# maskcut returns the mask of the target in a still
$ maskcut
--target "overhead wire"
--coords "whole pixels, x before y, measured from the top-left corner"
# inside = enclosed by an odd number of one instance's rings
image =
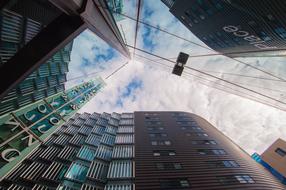
[[[215,71],[209,70],[204,70],[200,69],[205,72],[215,73],[218,73],[224,75],[230,75],[242,77],[246,78],[250,78],[262,80],[266,80],[278,82],[284,82],[282,83],[286,82],[286,81],[282,81],[277,79],[266,78],[258,76],[253,76],[241,74],[236,73],[222,72]]]
[[[200,70],[205,72],[216,73],[224,75],[230,75],[242,77],[248,78],[252,78],[262,80],[266,80],[278,82],[284,82],[282,83],[286,82],[286,81],[278,80],[279,79],[268,78],[257,76],[253,76],[240,74],[236,73],[222,72],[208,70],[204,70],[200,69]],[[153,61],[158,61],[163,60],[161,59],[150,59]],[[175,58],[167,58],[170,59],[177,59]],[[161,62],[157,62],[159,63]]]
[[[95,72],[94,72],[79,76],[71,78],[65,81],[66,82],[71,82],[71,81],[83,78],[85,78],[95,75],[99,75],[97,74],[101,72],[99,71]],[[117,68],[111,73],[107,76],[105,78],[106,80],[110,78],[112,76],[118,72],[128,64],[128,62],[124,63],[126,64],[121,65]]]
[[[106,77],[105,76],[106,81],[108,79],[119,71],[123,68],[128,64],[128,60],[127,62],[119,67],[114,71]]]
[[[276,75],[257,67],[245,62],[235,58],[226,56],[227,55],[237,54],[250,53],[263,52],[270,51],[268,52],[275,51],[279,51],[286,50],[285,47],[283,50],[283,48],[281,49],[270,50],[266,50],[260,51],[262,50],[244,51],[237,52],[221,53],[217,53],[210,55],[203,55],[206,56],[223,55],[235,61],[245,65],[251,68],[259,71],[266,74],[278,79],[286,82],[286,80],[280,77],[281,76],[276,76]],[[138,23],[139,23],[143,24],[147,26],[155,29],[185,41],[195,45],[211,51],[216,52],[216,51],[208,47],[202,45],[193,41],[189,40],[185,38],[170,32],[169,32],[165,29],[163,29],[160,27],[153,26],[153,25],[146,22],[143,22],[141,19],[140,21],[138,16],[135,20],[133,17],[132,17],[122,13],[116,13],[130,19],[134,21],[136,21],[136,27]],[[136,37],[134,38],[137,38],[137,32],[135,33]],[[135,43],[133,47],[136,47],[136,45]],[[195,55],[194,55],[194,57],[199,57]],[[134,49],[135,52],[135,48]]]
[[[283,111],[286,111],[286,109],[269,102],[252,95],[247,94],[245,93],[232,88],[231,87],[220,84],[216,84],[212,81],[214,83],[215,85],[210,85],[196,79],[198,83],[199,83],[205,86],[217,89],[217,90],[224,91],[224,92],[232,94],[243,98],[249,99],[249,100],[257,102],[265,105],[270,106]],[[183,76],[183,78],[190,79],[188,78]],[[217,87],[219,86],[223,87],[221,88]],[[229,89],[232,91],[227,90],[225,89]],[[192,76],[194,77],[193,74]],[[214,86],[216,85],[217,85],[218,86]]]
[[[239,96],[243,98],[246,98],[250,100],[258,102],[265,105],[270,106],[283,111],[286,111],[286,109],[280,107],[276,105],[265,100],[261,99],[256,96],[251,95],[244,92],[239,91],[235,89],[220,83],[215,82],[201,76],[198,76],[191,73],[185,72],[184,73],[186,74],[190,76],[191,76],[205,80],[207,80],[207,81],[223,87],[224,88],[217,88],[216,86],[206,85],[207,86],[213,88],[229,93]],[[149,61],[154,62],[168,68],[172,68],[171,66],[158,62],[155,61],[146,57],[140,55],[139,57],[137,53],[137,55],[140,59],[141,58],[149,60]],[[224,89],[226,88],[230,89],[232,90],[243,94],[244,96],[230,92]],[[188,78],[184,76],[183,76],[183,78]],[[246,96],[250,96],[252,98],[250,98]]]
[[[229,81],[216,76],[210,74],[199,70],[192,67],[186,66],[184,67],[190,70],[195,71],[202,74],[218,80],[220,80],[224,82],[235,86],[243,89],[248,91],[259,95],[267,98],[280,103],[282,104],[286,104],[286,103],[272,97],[261,93],[251,89]],[[174,64],[176,64],[176,62],[163,57],[150,52],[145,51],[138,48],[135,48],[138,50],[153,56],[159,58],[160,58]],[[131,46],[129,45],[127,44],[127,46]]]
[[[134,46],[133,57],[134,57],[136,47],[137,43],[137,39],[139,24],[140,11],[141,7],[141,0],[138,0],[137,11],[136,21],[135,32]]]
[[[277,89],[273,89],[265,87],[257,86],[252,84],[246,83],[242,83],[234,81],[238,84],[239,84],[251,86],[258,88],[265,89],[265,90],[269,90],[277,92],[286,94],[286,91],[282,91]],[[145,59],[149,61],[154,62],[156,63],[172,69],[173,67],[162,63],[157,61],[158,60],[153,60],[139,54],[134,54],[137,56]]]

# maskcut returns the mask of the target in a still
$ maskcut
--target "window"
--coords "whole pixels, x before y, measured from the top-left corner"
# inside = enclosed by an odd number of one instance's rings
[[[174,117],[181,116],[187,116],[188,114],[187,113],[179,112],[176,112],[172,113],[173,118]]]
[[[230,160],[220,160],[216,161],[207,161],[208,166],[214,168],[235,168],[239,167],[238,163],[234,162],[236,161]]]
[[[112,153],[112,148],[107,146],[101,145],[100,145],[97,150],[95,154],[96,157],[101,159],[109,161],[111,159]]]
[[[213,145],[218,144],[213,140],[194,140],[190,142],[194,145]]]
[[[167,137],[167,134],[165,133],[149,133],[149,136],[152,137]]]
[[[108,122],[108,120],[101,118],[99,118],[96,123],[98,125],[103,126],[107,126]]]
[[[157,150],[153,151],[153,156],[175,156],[176,154],[174,150]]]
[[[190,186],[189,182],[188,182],[187,178],[177,178],[172,179],[165,179],[160,181],[161,190],[162,189],[172,189],[177,188],[175,189],[182,188],[189,188]]]
[[[132,134],[120,134],[116,136],[115,143],[118,144],[130,144],[134,143],[134,135]]]
[[[277,27],[279,28],[275,28],[275,31],[281,38],[286,39],[286,29],[281,27]]]
[[[144,113],[145,116],[157,116],[159,114],[155,113]]]
[[[110,125],[108,126],[107,127],[105,131],[107,133],[114,135],[116,135],[117,129],[117,127],[114,127]]]
[[[89,160],[87,161],[92,161],[94,159],[96,151],[96,149],[90,147],[84,146],[82,146],[77,156],[82,159]]]
[[[158,117],[156,117],[152,116],[154,117],[150,116],[145,116],[145,120],[150,121],[157,121],[161,119]]]
[[[134,184],[126,182],[108,182],[108,184],[106,185],[104,189],[107,190],[133,190],[134,188]]]
[[[123,161],[113,161],[110,163],[109,170],[107,176],[109,178],[129,178],[133,177],[133,162],[131,161],[125,160],[121,160]]]
[[[166,145],[167,146],[171,145],[171,141],[167,140],[163,140],[159,141],[151,141],[151,143],[153,146],[157,146],[157,145],[161,146]]]
[[[134,133],[134,127],[132,126],[119,126],[118,129],[117,133]]]
[[[150,131],[156,131],[160,130],[160,131],[164,130],[164,127],[147,127],[147,130]]]
[[[134,120],[132,119],[122,119],[119,121],[119,125],[134,125]]]
[[[134,114],[132,113],[122,113],[121,116],[121,118],[130,118],[128,119],[134,118]]]
[[[69,169],[65,177],[70,179],[82,182],[85,180],[86,176],[87,173],[89,168],[86,166],[80,163],[73,163]]]
[[[200,132],[202,133],[196,133],[196,135],[201,137],[202,136],[208,136],[208,134],[204,133]]]
[[[176,120],[179,121],[190,121],[195,122],[191,117],[185,116],[176,116]],[[174,116],[173,115],[173,117],[174,117]]]
[[[182,169],[182,167],[180,163],[162,162],[164,163],[156,163],[156,165],[157,169],[162,170],[178,170]]]
[[[100,144],[101,136],[94,134],[90,134],[87,138],[85,142],[88,144],[95,146],[98,146]]]
[[[212,152],[217,155],[223,155],[227,153],[223,150],[221,149],[213,149]]]
[[[184,130],[197,130],[202,131],[203,129],[197,126],[181,126],[181,129]]]
[[[283,157],[286,155],[286,151],[282,150],[284,149],[278,148],[275,150],[276,153]]]
[[[204,155],[224,155],[227,153],[222,149],[200,149],[198,150],[197,150],[199,154]]]
[[[153,126],[157,126],[162,125],[162,122],[160,121],[146,121],[146,123],[145,121],[146,125]]]
[[[108,124],[115,126],[118,126],[119,124],[119,120],[118,119],[110,118]]]
[[[115,137],[113,135],[105,134],[104,134],[101,139],[101,143],[108,144],[106,145],[113,146],[115,142]]]
[[[130,158],[134,157],[134,147],[129,145],[119,145],[121,146],[116,146],[113,148],[112,157],[113,158]]]
[[[235,184],[239,183],[243,184],[250,183],[255,183],[255,181],[248,175],[232,175],[228,176],[219,176],[217,177],[220,183],[223,184],[227,185],[228,184]]]
[[[106,179],[106,175],[108,171],[108,166],[110,165],[104,162],[98,161],[100,160],[96,160],[94,161],[93,161],[89,167],[89,172],[88,170],[87,176],[90,178],[96,179],[100,181],[105,181]]]

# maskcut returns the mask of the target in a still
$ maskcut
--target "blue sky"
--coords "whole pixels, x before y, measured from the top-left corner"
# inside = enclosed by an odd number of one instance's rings
[[[250,154],[256,151],[260,153],[277,138],[286,138],[286,116],[284,112],[259,103],[206,86],[207,82],[185,74],[181,77],[171,75],[171,69],[137,57],[125,67],[106,81],[107,86],[80,111],[83,112],[101,112],[166,111],[188,111],[202,116],[233,140]],[[84,75],[95,72],[104,78],[126,62],[125,58],[90,31],[84,31],[74,42],[68,78]],[[273,97],[286,101],[286,87],[285,83],[269,80],[258,80],[254,78],[243,78],[233,75],[220,74],[222,72],[272,78],[223,56],[205,58],[191,58],[187,65],[205,71],[211,71],[215,75],[247,86]],[[176,38],[162,32],[140,25],[137,42],[138,47],[168,58],[176,58],[179,52],[183,51],[191,55],[206,54],[211,52],[182,40]],[[168,10],[160,1],[144,0],[141,15],[141,19],[156,26],[166,29],[170,32],[200,44],[205,45],[170,14]],[[252,58],[242,60],[280,76],[285,76],[286,71],[285,58],[266,58],[262,59]],[[117,24],[122,26],[128,44],[134,45],[135,22],[126,18]],[[136,17],[135,1],[125,0],[124,5],[124,13]],[[155,60],[159,59],[136,50],[136,53]],[[67,83],[67,88],[82,81],[83,79]],[[267,90],[263,88],[276,89],[283,92]],[[170,62],[159,60],[164,64],[170,65]],[[193,74],[199,75],[191,71],[187,71]],[[85,76],[85,80],[90,79]]]

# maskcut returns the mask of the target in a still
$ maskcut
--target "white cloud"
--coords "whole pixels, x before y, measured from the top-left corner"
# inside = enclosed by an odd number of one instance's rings
[[[271,107],[218,90],[201,85],[194,77],[186,76],[181,78],[171,74],[171,69],[163,67],[155,63],[141,59],[137,61],[131,62],[125,67],[109,79],[105,88],[80,111],[83,112],[121,112],[146,111],[150,110],[157,111],[186,111],[194,113],[203,117],[210,122],[244,149],[250,154],[256,151],[260,153],[279,137],[286,139],[286,113]],[[69,76],[77,76],[81,73],[89,73],[99,69],[96,67],[81,67],[82,57],[93,61],[95,56],[105,53],[109,46],[88,32],[87,38],[81,37],[75,42]],[[160,1],[144,0],[144,9],[148,9],[153,12],[150,17],[144,17],[143,20],[154,24],[186,38],[202,44],[198,39],[194,36],[179,22],[175,22],[173,17]],[[176,57],[181,50],[192,55],[197,54],[205,54],[209,52],[171,36],[160,32],[155,34],[155,30],[152,30],[148,38],[155,45],[154,53],[169,58]],[[189,66],[203,70],[211,70],[221,72],[227,72],[264,77],[273,78],[222,56],[217,57],[201,58],[192,58],[188,63]],[[230,80],[250,85],[252,89],[258,90],[268,95],[281,99],[280,92],[271,92],[263,88],[267,88],[278,89],[282,91],[286,91],[284,83],[265,80],[259,80],[251,78],[242,78],[237,76],[223,75],[223,77]],[[285,58],[267,59],[260,58],[258,63],[256,58],[242,59],[252,64],[257,64],[264,69],[281,76],[285,75]],[[134,40],[135,22],[126,19],[120,22],[124,30],[125,35],[129,44],[133,45]],[[119,65],[123,64],[125,59],[121,57],[117,59],[113,59],[106,63],[100,63],[106,65],[100,73],[104,76],[116,69]],[[127,85],[131,83],[134,78],[142,80],[142,86],[132,91],[128,97],[121,96],[126,92]],[[135,17],[134,1],[125,1],[125,13]],[[143,36],[147,31],[140,25],[138,40],[138,47],[143,48]],[[96,54],[92,50],[93,45],[99,47]],[[148,55],[137,52],[152,59],[159,59]],[[168,62],[160,61],[168,65],[172,65]],[[217,73],[211,73],[221,77],[222,75]],[[118,104],[119,99],[123,105]],[[252,85],[263,87],[258,88]]]

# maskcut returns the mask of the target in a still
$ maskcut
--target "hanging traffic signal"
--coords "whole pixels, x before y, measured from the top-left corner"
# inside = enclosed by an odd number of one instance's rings
[[[172,74],[176,74],[175,75],[181,76],[184,69],[184,65],[185,65],[189,57],[189,55],[185,53],[181,52],[180,52],[175,65],[173,69]]]

